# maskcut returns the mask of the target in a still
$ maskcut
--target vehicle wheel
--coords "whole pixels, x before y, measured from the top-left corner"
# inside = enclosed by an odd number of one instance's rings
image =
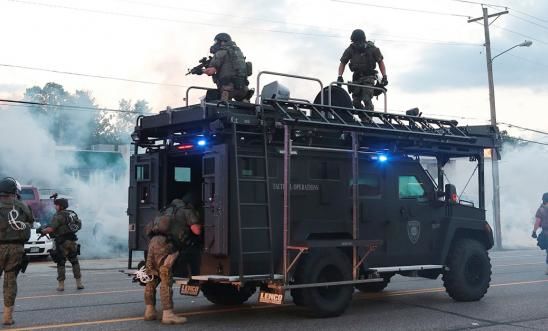
[[[324,249],[312,251],[304,257],[295,274],[295,279],[296,283],[304,284],[343,281],[352,279],[352,266],[347,256],[340,249]],[[353,290],[353,285],[343,285],[341,286],[328,286],[298,289],[300,290],[295,292],[297,300],[296,304],[301,304],[307,307],[316,317],[332,317],[341,315],[348,307],[352,298]]]
[[[491,265],[488,253],[484,246],[476,240],[470,239],[461,239],[454,243],[446,262],[448,269],[444,271],[443,276],[444,287],[449,295],[456,301],[476,301],[481,299],[488,290],[491,279]]]
[[[364,283],[356,284],[355,287],[358,291],[365,293],[369,293],[380,292],[385,289],[390,281],[390,277],[384,277],[384,281],[380,282]]]
[[[204,283],[201,287],[202,292],[206,299],[211,302],[215,304],[224,305],[238,305],[243,303],[247,301],[256,291],[256,287],[248,286],[241,287],[239,288],[230,284],[210,283]]]

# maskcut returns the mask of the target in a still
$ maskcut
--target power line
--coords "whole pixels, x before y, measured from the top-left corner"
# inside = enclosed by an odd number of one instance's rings
[[[485,3],[473,1],[459,0],[448,0],[450,1],[462,3],[471,4],[480,5],[484,5],[492,7],[503,8],[509,8],[506,6],[497,5]]]
[[[497,124],[500,124],[519,129],[527,131],[529,131],[546,135],[548,135],[548,132],[543,131],[535,129],[528,128],[520,126],[510,123],[501,122],[497,122]]]
[[[30,106],[28,105],[39,106],[53,107],[68,108],[78,110],[84,110],[103,111],[110,112],[129,113],[142,114],[139,112],[122,110],[118,109],[101,108],[89,107],[85,106],[67,105],[57,105],[45,103],[28,101],[19,100],[5,99],[0,99],[0,102],[5,102],[7,106]]]
[[[113,80],[144,84],[155,85],[168,86],[185,88],[189,86],[184,85],[169,83],[162,83],[149,81],[129,79],[125,78],[116,77],[100,75],[80,73],[74,72],[64,71],[34,67],[16,65],[8,64],[0,64],[0,66],[5,67],[22,69],[38,71],[50,72],[60,74],[89,77],[96,78]]]
[[[345,0],[332,0],[330,1],[335,2],[347,4],[364,6],[371,7],[396,10],[410,12],[420,13],[425,14],[436,15],[451,16],[456,17],[471,18],[471,16],[459,14],[444,12],[425,10],[416,9],[399,7],[387,6],[383,5],[371,4],[362,2],[358,2]]]
[[[52,4],[21,0],[10,0],[8,1],[30,5],[54,8],[58,8],[76,11],[98,14],[102,14],[118,16],[141,19],[151,20],[175,23],[192,24],[216,27],[230,28],[247,31],[260,31],[265,32],[307,36],[327,38],[337,38],[346,37],[346,35],[338,34],[315,33],[307,32],[293,31],[278,29],[268,29],[264,28],[233,25],[219,24],[197,21],[191,21],[153,16],[149,16],[102,10],[83,8]],[[401,40],[393,39],[375,39],[388,42],[398,42],[436,44],[456,46],[481,46],[480,44],[457,42],[448,42],[435,40],[415,39],[407,37]],[[309,26],[316,28],[322,28],[320,27]]]
[[[523,37],[536,41],[543,44],[548,45],[548,42],[541,40],[531,36],[527,35],[524,34],[507,28],[501,27],[497,25],[493,25],[495,28],[509,32],[520,36]]]
[[[537,144],[542,145],[548,146],[548,143],[545,143],[531,140],[523,139],[524,138],[511,137],[511,139],[513,139],[525,142]]]
[[[509,16],[511,16],[515,18],[539,27],[543,29],[548,30],[548,26],[543,25],[532,21],[515,15],[510,13]]]

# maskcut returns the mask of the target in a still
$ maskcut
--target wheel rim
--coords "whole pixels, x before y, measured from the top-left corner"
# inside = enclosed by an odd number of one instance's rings
[[[323,268],[319,274],[317,279],[317,283],[343,281],[343,276],[340,270],[336,267],[332,265],[328,265]],[[318,294],[322,297],[328,300],[332,300],[337,298],[340,292],[341,286],[325,286],[317,288]]]
[[[465,267],[464,272],[465,270],[465,278],[467,283],[474,286],[481,284],[484,278],[485,272],[483,266],[483,262],[482,258],[478,255],[472,255],[466,262]]]

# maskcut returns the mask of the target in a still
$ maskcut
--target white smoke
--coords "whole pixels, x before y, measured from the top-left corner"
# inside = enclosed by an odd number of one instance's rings
[[[77,233],[82,247],[82,257],[89,258],[120,256],[127,253],[127,218],[126,214],[128,181],[127,170],[122,178],[115,180],[107,169],[103,172],[95,173],[86,181],[74,177],[67,174],[66,170],[79,167],[76,160],[68,153],[56,153],[56,145],[54,140],[48,132],[47,126],[39,122],[25,110],[19,108],[15,111],[0,109],[0,175],[17,178],[23,185],[30,184],[40,187],[54,188],[70,197],[70,209],[74,209],[82,220],[82,230]],[[126,164],[123,169],[128,169]]]
[[[535,247],[536,241],[530,238],[534,222],[534,215],[541,202],[542,193],[548,192],[548,177],[546,173],[548,162],[548,150],[546,146],[530,144],[524,145],[503,144],[502,158],[499,162],[502,242],[504,248],[516,248]],[[478,163],[459,160],[445,168],[449,179],[457,188],[460,195]],[[492,181],[491,162],[486,159],[485,170],[486,205],[488,222],[493,226],[492,187]],[[465,200],[471,200],[478,206],[478,185],[476,172],[461,197]]]

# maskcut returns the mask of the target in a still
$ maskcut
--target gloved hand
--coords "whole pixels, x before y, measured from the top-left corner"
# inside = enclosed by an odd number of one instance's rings
[[[344,82],[343,76],[338,76],[337,81],[338,82]],[[341,87],[341,84],[337,84],[337,86]]]
[[[384,86],[388,85],[388,83],[387,76],[383,76],[381,81],[381,85]]]
[[[537,239],[538,236],[537,235],[536,231],[533,231],[531,236],[533,239]]]

